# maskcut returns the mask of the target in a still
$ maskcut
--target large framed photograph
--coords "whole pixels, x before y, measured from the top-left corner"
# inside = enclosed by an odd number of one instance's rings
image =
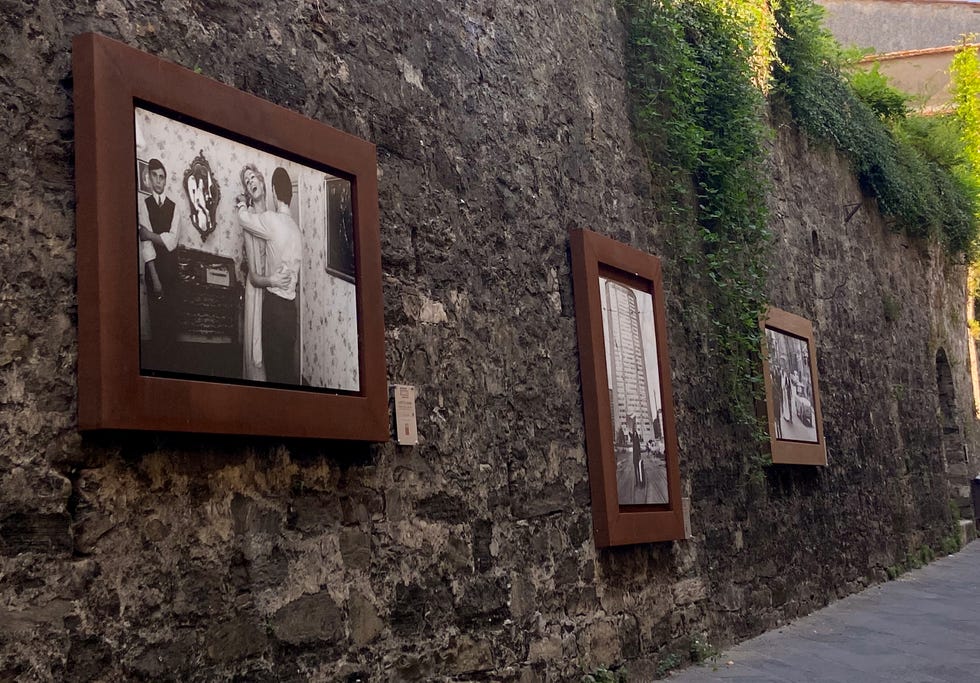
[[[769,308],[761,324],[763,332],[763,373],[765,382],[767,413],[773,463],[826,465],[827,461],[820,407],[815,346],[812,324],[802,317],[774,308]]]
[[[666,322],[660,259],[590,231],[576,230],[570,233],[574,290],[595,540],[598,547],[682,539],[685,535],[677,446],[666,337]]]
[[[83,34],[74,40],[76,135],[79,328],[79,424],[81,429],[136,429],[383,441],[389,434],[384,353],[376,158],[374,145],[160,59],[95,34]]]

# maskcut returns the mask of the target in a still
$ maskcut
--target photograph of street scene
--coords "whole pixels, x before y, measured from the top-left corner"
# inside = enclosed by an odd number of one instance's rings
[[[818,443],[813,396],[813,386],[807,341],[766,327],[766,338],[769,354],[769,368],[772,392],[775,433],[777,439],[814,443]]]
[[[662,405],[652,299],[651,294],[600,276],[600,292],[607,372],[612,412],[618,500],[620,505],[665,504],[669,502],[665,456]]]

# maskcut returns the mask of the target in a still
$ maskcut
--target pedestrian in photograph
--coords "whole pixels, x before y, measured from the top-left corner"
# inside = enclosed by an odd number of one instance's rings
[[[631,429],[630,438],[631,442],[634,468],[635,483],[638,487],[643,486],[643,474],[640,437],[636,427],[636,421],[635,418],[631,420]]]

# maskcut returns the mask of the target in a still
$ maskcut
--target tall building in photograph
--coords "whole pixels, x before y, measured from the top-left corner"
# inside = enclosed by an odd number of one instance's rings
[[[609,379],[614,428],[629,433],[629,417],[635,417],[637,430],[643,440],[659,439],[662,434],[651,401],[650,389],[648,385],[638,303],[635,292],[629,287],[607,280],[605,284],[607,309],[606,331],[610,340]]]

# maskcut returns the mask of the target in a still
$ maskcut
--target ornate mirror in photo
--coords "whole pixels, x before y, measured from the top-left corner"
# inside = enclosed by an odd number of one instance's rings
[[[666,337],[666,321],[659,259],[591,231],[576,230],[571,233],[573,276],[585,416],[586,438],[596,546],[600,547],[685,538],[685,531]]]
[[[74,42],[77,168],[87,171],[78,175],[79,331],[79,419],[81,429],[150,429],[385,441],[388,431],[378,224],[376,152],[372,144],[104,37],[85,33]]]
[[[773,463],[826,465],[827,461],[821,417],[814,339],[812,325],[808,320],[779,309],[769,308],[762,324],[764,335],[763,364],[771,451]]]

